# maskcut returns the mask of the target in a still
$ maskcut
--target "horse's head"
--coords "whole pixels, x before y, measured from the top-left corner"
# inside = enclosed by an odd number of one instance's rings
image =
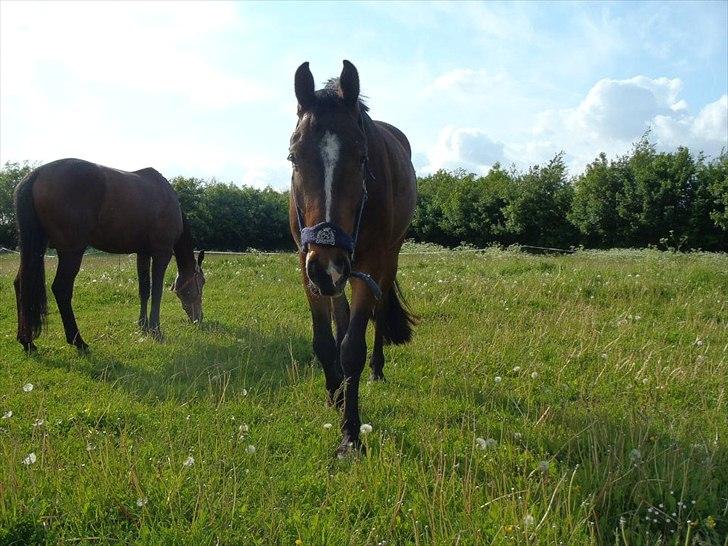
[[[310,281],[322,295],[331,296],[341,293],[351,272],[351,260],[358,233],[359,221],[365,199],[365,176],[367,156],[367,143],[362,120],[362,112],[366,108],[359,100],[359,76],[353,64],[345,60],[340,77],[329,81],[325,88],[316,92],[314,79],[307,62],[298,67],[295,76],[295,92],[298,103],[298,123],[290,140],[289,159],[293,166],[291,198],[296,209],[301,237],[302,250],[306,255],[306,272]]]
[[[178,274],[171,288],[180,300],[183,308],[192,322],[201,323],[203,318],[202,299],[202,294],[205,281],[205,277],[201,265],[204,258],[204,250],[199,253],[193,269]]]

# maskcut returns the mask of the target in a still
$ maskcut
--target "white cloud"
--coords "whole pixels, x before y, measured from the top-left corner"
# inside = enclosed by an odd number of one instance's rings
[[[484,132],[478,129],[446,127],[441,132],[436,142],[427,155],[429,163],[420,170],[424,173],[433,172],[439,169],[451,169],[462,168],[480,174],[487,172],[494,163],[504,161],[504,147],[502,143],[493,140]]]
[[[728,127],[727,118],[728,100],[725,95],[702,109],[696,117],[691,114],[687,102],[679,96],[682,89],[682,80],[661,77],[653,79],[641,75],[625,80],[603,79],[598,81],[576,107],[557,110],[547,110],[539,113],[532,128],[533,137],[519,142],[506,143],[510,157],[520,157],[531,163],[540,162],[561,150],[567,151],[567,159],[573,172],[580,172],[601,150],[612,156],[626,152],[647,130],[651,130],[651,137],[661,149],[672,150],[678,146],[687,146],[695,151],[701,150],[713,155],[728,144]]]
[[[76,2],[56,3],[12,2],[3,4],[1,43],[3,90],[5,96],[22,97],[29,87],[52,85],[54,75],[80,87],[103,84],[153,95],[177,96],[200,108],[221,108],[238,103],[262,98],[266,92],[261,84],[215,66],[214,56],[204,54],[209,39],[233,27],[239,28],[241,24],[232,3],[102,3]]]

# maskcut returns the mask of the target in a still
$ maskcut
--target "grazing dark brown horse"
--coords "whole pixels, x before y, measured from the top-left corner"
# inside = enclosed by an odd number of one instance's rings
[[[17,187],[14,194],[20,245],[21,261],[15,284],[18,315],[18,340],[28,352],[35,350],[34,339],[40,334],[47,310],[44,265],[44,254],[48,246],[57,249],[58,265],[52,287],[62,319],[67,342],[84,352],[89,348],[79,333],[71,303],[74,283],[87,245],[111,253],[136,253],[141,305],[139,326],[161,339],[159,316],[164,274],[173,253],[178,264],[178,275],[173,286],[191,321],[202,320],[202,290],[205,280],[201,267],[204,251],[195,259],[191,232],[173,188],[159,172],[151,168],[127,172],[76,159],[62,159],[42,166],[30,173]],[[150,262],[151,266],[151,312],[147,317],[147,304],[150,293]]]
[[[292,234],[299,247],[302,274],[313,322],[313,350],[323,366],[330,401],[343,408],[342,441],[336,454],[342,456],[359,447],[360,419],[358,404],[359,384],[366,357],[366,329],[371,318],[375,324],[374,347],[370,362],[373,380],[383,379],[383,343],[408,343],[416,320],[404,304],[396,280],[399,252],[416,206],[416,180],[409,142],[401,131],[389,124],[370,119],[368,109],[359,98],[359,76],[352,62],[345,61],[340,78],[330,80],[323,90],[316,91],[308,63],[302,64],[295,73],[295,92],[298,102],[298,122],[290,141],[290,158],[293,168],[289,216]],[[347,281],[351,282],[351,309],[343,291]],[[332,314],[336,327],[336,339],[332,331]]]

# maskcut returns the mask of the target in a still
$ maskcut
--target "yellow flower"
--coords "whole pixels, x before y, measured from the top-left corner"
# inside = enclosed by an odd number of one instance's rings
[[[299,538],[297,538],[295,542],[295,543],[297,546],[301,546],[303,543],[303,541]]]
[[[716,526],[716,522],[715,518],[711,515],[707,517],[705,521],[705,525],[710,529],[714,529]]]
[[[513,525],[508,525],[504,527],[504,532],[507,533],[511,533],[513,530]]]

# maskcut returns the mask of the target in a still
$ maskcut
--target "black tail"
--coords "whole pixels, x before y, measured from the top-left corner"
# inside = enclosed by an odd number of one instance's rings
[[[47,304],[44,267],[44,258],[47,245],[47,237],[38,219],[34,204],[32,191],[33,185],[38,175],[38,171],[33,171],[23,180],[19,184],[15,192],[15,207],[21,257],[19,270],[15,281],[18,307],[18,340],[22,343],[29,343],[39,335],[42,329],[47,312]]]
[[[377,326],[382,332],[385,344],[403,344],[411,341],[413,333],[412,327],[419,323],[419,318],[415,315],[409,309],[396,279],[382,303],[382,308],[378,314],[377,321]]]

